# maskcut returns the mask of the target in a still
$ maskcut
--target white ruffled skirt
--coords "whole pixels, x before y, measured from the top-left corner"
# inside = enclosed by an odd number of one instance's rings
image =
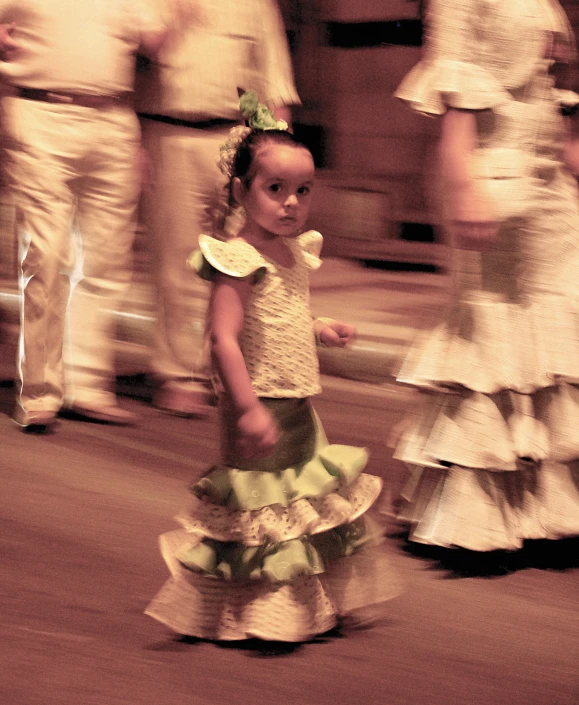
[[[513,220],[503,224],[497,246],[487,253],[456,251],[453,299],[443,322],[417,340],[410,350],[397,378],[424,391],[422,403],[411,416],[394,454],[410,465],[411,475],[403,494],[404,506],[400,517],[411,525],[410,540],[431,544],[480,551],[519,549],[525,539],[556,539],[579,534],[579,224],[576,188],[562,177],[538,188],[526,219]]]

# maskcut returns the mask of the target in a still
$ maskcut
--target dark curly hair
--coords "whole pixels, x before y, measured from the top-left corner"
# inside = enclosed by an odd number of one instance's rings
[[[270,144],[288,145],[292,147],[305,149],[311,153],[308,147],[291,133],[285,130],[271,129],[273,130],[252,130],[240,143],[235,156],[232,167],[231,179],[229,185],[229,198],[230,206],[236,205],[232,193],[232,184],[234,178],[239,178],[246,188],[250,185],[254,174],[253,166],[255,162],[255,158],[256,154],[261,147]]]

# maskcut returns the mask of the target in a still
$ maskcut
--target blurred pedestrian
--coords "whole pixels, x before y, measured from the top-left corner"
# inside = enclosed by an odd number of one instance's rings
[[[380,540],[380,534],[365,514],[380,493],[381,479],[362,473],[368,456],[366,449],[328,444],[309,397],[321,392],[315,339],[331,347],[344,347],[356,333],[350,325],[328,319],[313,320],[309,305],[308,272],[319,267],[322,236],[314,231],[302,232],[310,208],[314,175],[313,156],[265,108],[246,95],[241,102],[252,129],[235,128],[223,155],[222,167],[229,175],[234,201],[245,209],[246,219],[238,236],[225,240],[202,234],[199,240],[200,251],[194,261],[200,274],[213,282],[207,322],[220,398],[222,433],[222,459],[192,489],[195,498],[192,509],[180,519],[184,528],[161,536],[162,552],[173,575],[147,609],[147,613],[183,635],[222,640],[257,638],[290,642],[304,641],[335,626],[337,619],[392,597],[394,584],[382,552],[367,550]]]
[[[137,107],[142,119],[143,141],[146,150],[149,176],[143,199],[144,224],[150,238],[157,310],[152,359],[153,401],[155,406],[180,415],[204,415],[212,398],[202,351],[190,325],[206,308],[207,286],[191,277],[185,263],[201,232],[211,232],[213,214],[225,181],[216,164],[219,147],[230,129],[239,119],[238,88],[254,87],[275,111],[277,117],[290,121],[290,106],[298,103],[284,30],[275,0],[179,0],[174,8],[164,0],[157,0],[170,29],[169,37],[158,59],[137,78]]]
[[[424,58],[403,81],[397,95],[421,113],[442,116],[439,156],[444,189],[444,219],[452,240],[453,301],[445,320],[411,349],[398,379],[426,390],[424,403],[403,435],[396,454],[413,466],[401,517],[411,524],[411,541],[483,552],[518,550],[526,539],[552,539],[579,534],[579,345],[577,279],[579,272],[579,202],[575,175],[579,167],[579,139],[568,140],[564,116],[579,104],[579,96],[554,84],[557,64],[574,62],[574,35],[557,0],[511,0],[502,3],[483,0],[430,0]]]
[[[113,386],[113,356],[110,336],[111,312],[118,307],[129,279],[135,208],[139,191],[138,159],[139,127],[131,101],[136,50],[154,55],[166,32],[164,25],[153,15],[144,0],[0,0],[1,48],[0,78],[10,87],[10,95],[4,99],[3,111],[7,145],[7,173],[14,195],[16,224],[20,247],[21,333],[18,362],[18,402],[13,418],[22,428],[41,430],[52,424],[63,404],[85,417],[123,425],[134,421],[133,415],[118,406]],[[66,319],[68,323],[64,370],[63,353]]]

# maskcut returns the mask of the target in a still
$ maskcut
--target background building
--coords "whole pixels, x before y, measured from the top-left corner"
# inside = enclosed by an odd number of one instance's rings
[[[278,0],[284,17],[294,60],[296,79],[303,104],[295,113],[295,130],[311,146],[320,170],[311,224],[325,234],[325,253],[363,259],[386,260],[444,267],[446,252],[441,231],[434,228],[438,220],[437,195],[432,174],[432,154],[438,131],[438,121],[415,114],[392,95],[404,75],[420,59],[421,43],[420,0]],[[11,206],[5,192],[0,191],[0,277],[5,280],[16,277],[16,255]],[[577,35],[579,28],[579,0],[561,0]],[[137,262],[146,269],[143,238],[136,238]]]

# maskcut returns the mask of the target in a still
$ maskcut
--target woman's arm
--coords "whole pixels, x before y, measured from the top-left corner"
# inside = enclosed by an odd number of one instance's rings
[[[457,188],[465,189],[469,187],[472,181],[467,162],[470,155],[476,147],[476,127],[474,114],[464,110],[448,109],[442,118],[441,135],[439,145],[439,155],[443,177],[448,188],[453,190]]]
[[[477,144],[476,123],[474,113],[464,110],[449,109],[442,118],[442,126],[438,152],[444,186],[444,190],[447,208],[447,216],[450,221],[456,245],[463,248],[481,250],[486,249],[494,243],[498,234],[498,224],[494,216],[490,198],[483,191],[480,184],[471,174],[469,164],[471,156]]]
[[[252,285],[246,280],[239,280],[217,273],[209,306],[211,353],[227,396],[232,405],[237,417],[237,425],[239,452],[246,457],[267,457],[279,439],[279,431],[274,419],[269,412],[260,402],[253,389],[239,342],[239,337],[243,329],[245,309]]]

